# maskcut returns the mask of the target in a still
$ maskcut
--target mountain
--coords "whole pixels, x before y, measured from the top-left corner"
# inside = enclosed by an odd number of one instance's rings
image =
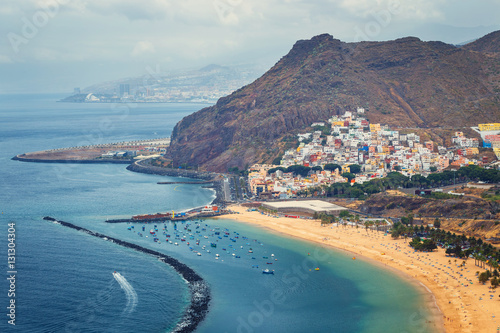
[[[185,163],[210,170],[223,171],[235,166],[242,168],[256,162],[270,162],[296,142],[294,135],[306,129],[313,122],[326,120],[332,116],[363,107],[370,122],[386,124],[401,128],[423,128],[431,137],[435,135],[443,137],[443,128],[458,128],[484,122],[497,122],[500,117],[500,54],[491,51],[499,48],[498,38],[499,32],[495,32],[462,47],[436,42],[425,42],[413,37],[383,42],[345,43],[327,34],[296,42],[290,51],[259,79],[225,97],[219,99],[215,105],[201,110],[184,118],[175,126],[168,154],[176,163]]]
[[[483,37],[465,45],[462,48],[473,51],[489,53],[500,53],[500,31],[496,31],[486,35]]]
[[[264,71],[259,66],[250,64],[229,66],[223,66],[212,64],[199,69],[189,70],[182,70],[166,73],[157,72],[157,69],[148,70],[149,74],[142,76],[122,79],[100,83],[83,89],[81,94],[68,97],[62,101],[69,102],[87,102],[86,95],[103,96],[97,101],[115,102],[125,97],[124,101],[159,102],[214,102],[219,98],[228,94],[259,77]],[[124,97],[124,91],[128,92]]]

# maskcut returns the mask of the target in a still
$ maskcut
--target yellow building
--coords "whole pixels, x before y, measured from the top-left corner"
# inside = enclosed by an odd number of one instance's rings
[[[379,124],[370,124],[370,132],[377,132],[381,130],[381,125]]]
[[[485,124],[478,124],[479,130],[482,131],[495,131],[500,130],[500,123],[487,123]]]

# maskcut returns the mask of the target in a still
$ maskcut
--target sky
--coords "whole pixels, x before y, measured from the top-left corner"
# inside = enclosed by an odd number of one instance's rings
[[[0,2],[0,93],[71,93],[74,87],[85,87],[105,81],[184,69],[200,68],[210,64],[228,65],[257,64],[269,68],[290,50],[296,41],[324,33],[346,42],[367,40],[382,41],[414,36],[426,41],[435,40],[456,44],[476,39],[492,31],[500,30],[500,1],[494,0],[244,0],[5,0]]]

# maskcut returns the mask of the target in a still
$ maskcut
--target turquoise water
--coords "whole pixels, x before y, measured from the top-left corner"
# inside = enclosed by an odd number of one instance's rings
[[[104,220],[137,214],[179,210],[209,203],[213,198],[213,192],[198,185],[160,186],[155,183],[169,178],[128,172],[123,165],[88,165],[24,163],[10,160],[12,156],[24,152],[102,142],[145,139],[168,136],[177,121],[203,106],[195,104],[158,104],[133,107],[105,105],[62,104],[53,102],[62,96],[44,95],[0,96],[0,160],[2,164],[1,191],[2,228],[0,246],[6,252],[7,221],[16,222],[17,251],[16,256],[18,273],[16,283],[17,324],[15,328],[0,320],[0,331],[39,332],[168,332],[178,323],[188,304],[188,295],[185,283],[171,268],[150,257],[42,220],[43,216],[48,215],[171,255],[195,269],[210,285],[213,297],[209,314],[197,332],[430,332],[423,322],[430,318],[424,303],[424,292],[389,272],[336,251],[298,240],[283,237],[249,225],[228,220],[206,221],[200,223],[199,246],[191,245],[201,256],[191,251],[187,245],[173,246],[160,237],[160,245],[148,237],[150,226],[135,225],[132,231],[127,224],[105,224]],[[112,276],[113,270],[121,273],[133,290],[124,290]],[[239,233],[235,243],[225,237],[217,238],[211,230],[227,228],[232,238]],[[8,286],[5,280],[0,284],[0,303],[6,307]],[[262,275],[261,268],[275,269],[275,275]],[[173,234],[173,225],[165,224],[168,233]],[[213,240],[219,245],[215,250],[209,247]],[[163,223],[157,227],[162,233]]]

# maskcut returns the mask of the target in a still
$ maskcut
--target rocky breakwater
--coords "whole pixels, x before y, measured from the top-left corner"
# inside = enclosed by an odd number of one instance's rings
[[[44,220],[53,222],[61,225],[116,244],[128,248],[156,257],[160,261],[170,265],[177,273],[181,275],[188,284],[191,296],[191,304],[187,309],[182,319],[177,325],[172,332],[179,333],[183,333],[194,332],[199,324],[203,321],[209,311],[209,306],[211,298],[210,289],[201,276],[188,266],[174,258],[159,252],[128,242],[80,227],[71,223],[59,221],[52,217],[46,216]]]

